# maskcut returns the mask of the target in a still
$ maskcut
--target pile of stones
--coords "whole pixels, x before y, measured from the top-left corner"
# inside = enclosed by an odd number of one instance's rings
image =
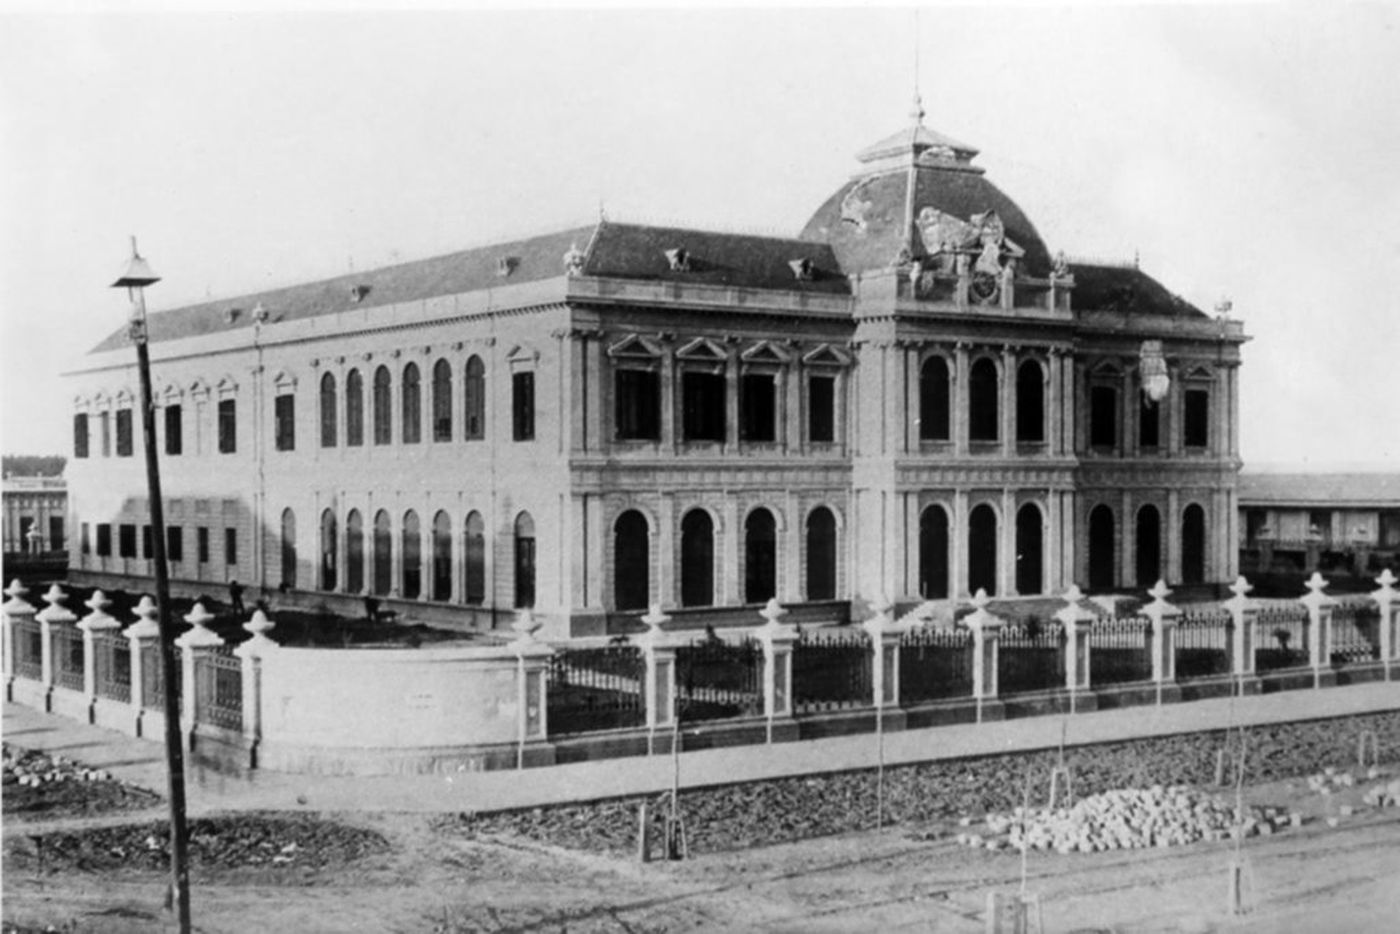
[[[112,781],[112,776],[108,771],[89,768],[59,755],[50,756],[31,752],[13,751],[6,746],[4,753],[3,785],[17,784],[22,787],[36,788],[66,782]]]

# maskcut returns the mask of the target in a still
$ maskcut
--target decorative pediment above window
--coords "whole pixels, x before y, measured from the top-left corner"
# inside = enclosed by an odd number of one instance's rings
[[[527,367],[535,365],[539,357],[538,351],[533,348],[523,344],[514,345],[506,356],[507,363],[512,367]]]
[[[1123,368],[1117,361],[1111,360],[1102,360],[1093,365],[1090,369],[1090,376],[1097,378],[1120,378],[1123,374]]]
[[[166,404],[171,404],[178,401],[183,395],[183,390],[175,383],[165,385],[160,395]]]
[[[80,395],[76,395],[73,399],[73,406],[76,412],[84,412],[88,410],[90,406],[90,402],[87,397]]]
[[[237,392],[238,386],[231,376],[226,376],[219,381],[216,388],[220,396],[234,395]]]
[[[1214,375],[1209,368],[1202,366],[1197,366],[1192,368],[1185,374],[1184,379],[1192,381],[1210,381],[1214,379]]]
[[[765,340],[757,343],[742,351],[740,355],[742,361],[746,363],[762,363],[785,364],[790,360],[786,351],[780,349],[770,341]]]
[[[104,390],[100,390],[92,397],[92,406],[94,409],[111,407],[111,396]]]
[[[677,358],[684,360],[711,362],[722,362],[727,359],[727,355],[723,347],[708,338],[697,338],[681,346],[677,351]]]
[[[134,396],[130,389],[124,387],[116,394],[115,403],[119,406],[128,406],[134,403]]]
[[[850,362],[849,354],[829,344],[823,343],[804,354],[801,359],[803,363],[809,366],[847,366]]]
[[[210,388],[207,383],[203,378],[198,378],[189,386],[189,391],[192,397],[199,398],[207,397],[210,392]]]
[[[651,339],[633,333],[607,348],[607,353],[610,357],[650,359],[659,358],[662,354],[660,347]]]
[[[273,380],[274,386],[279,390],[295,390],[297,382],[296,377],[287,371],[283,370],[277,373]]]

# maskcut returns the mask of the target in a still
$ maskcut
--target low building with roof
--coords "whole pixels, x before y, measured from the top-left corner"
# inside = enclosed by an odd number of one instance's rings
[[[174,586],[204,593],[231,580],[284,591],[286,600],[355,610],[367,594],[404,617],[486,628],[529,605],[554,637],[617,631],[654,602],[688,625],[757,620],[752,608],[775,596],[803,619],[844,619],[853,601],[910,603],[986,591],[1001,596],[1058,593],[1075,581],[1099,591],[1228,578],[1236,572],[1239,321],[1205,315],[1132,264],[1078,263],[1051,252],[1025,214],[974,165],[976,150],[923,127],[921,107],[909,127],[860,153],[858,168],[791,239],[610,222],[153,314],[149,321]],[[135,359],[123,330],[101,341],[71,380],[75,410],[71,475],[74,578],[107,586],[140,586],[151,573],[143,471],[134,447]]]
[[[1400,571],[1400,472],[1370,471],[1319,472],[1301,471],[1244,471],[1239,487],[1241,568],[1249,573],[1343,571],[1369,575],[1387,567]]]

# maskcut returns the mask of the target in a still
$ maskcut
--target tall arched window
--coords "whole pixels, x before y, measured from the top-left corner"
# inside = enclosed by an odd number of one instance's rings
[[[988,595],[996,595],[998,538],[998,526],[996,513],[990,505],[984,503],[977,506],[970,512],[968,520],[968,590],[974,594],[980,589],[984,589]]]
[[[1100,504],[1091,511],[1089,517],[1089,586],[1091,590],[1104,590],[1114,587],[1116,575],[1115,570],[1116,563],[1115,522],[1112,509],[1106,505]]]
[[[365,555],[362,517],[358,510],[351,510],[347,517],[346,528],[346,554],[347,560],[346,593],[357,594],[364,592],[365,576]]]
[[[765,602],[776,595],[776,524],[772,513],[763,508],[758,508],[749,514],[745,523],[745,602],[751,604]]]
[[[465,570],[463,600],[468,605],[480,605],[484,603],[486,590],[485,559],[486,555],[484,522],[480,514],[474,511],[467,516],[464,529],[464,550]]]
[[[837,541],[836,522],[831,510],[825,507],[817,507],[808,514],[806,532],[806,594],[808,600],[829,600],[835,598],[837,569]]]
[[[465,440],[478,440],[484,438],[485,420],[485,368],[481,359],[474,354],[468,360],[465,367],[464,390],[464,429],[463,436]]]
[[[391,376],[387,367],[382,365],[375,371],[373,387],[373,423],[374,444],[379,445],[386,445],[392,442]]]
[[[402,442],[406,444],[415,444],[421,442],[421,397],[419,369],[415,363],[410,362],[404,367],[401,407],[403,425],[402,432]]]
[[[410,510],[405,513],[402,530],[402,572],[401,595],[407,599],[417,599],[422,593],[422,572],[421,531],[418,517],[415,511]]]
[[[1200,505],[1193,503],[1184,510],[1182,521],[1182,532],[1181,555],[1183,582],[1188,584],[1201,583],[1205,581],[1206,551],[1206,519],[1204,510]]]
[[[347,375],[345,387],[346,399],[346,446],[362,446],[364,441],[364,413],[363,382],[358,369],[351,369]]]
[[[433,522],[432,599],[438,601],[447,601],[451,599],[452,591],[452,533],[450,517],[445,511],[438,511]]]
[[[1025,360],[1017,370],[1016,440],[1020,442],[1034,443],[1045,441],[1044,372],[1036,360]]]
[[[521,512],[515,521],[514,532],[515,607],[519,608],[534,607],[536,599],[536,550],[535,529],[532,517],[528,512]]]
[[[1163,577],[1161,566],[1161,526],[1160,515],[1156,507],[1149,504],[1142,507],[1137,513],[1136,526],[1136,582],[1139,588],[1150,588],[1158,579]]]
[[[642,513],[636,510],[627,510],[618,517],[614,531],[614,564],[613,571],[615,604],[617,610],[643,609],[647,606],[649,598],[649,570],[650,560],[648,523]]]
[[[714,601],[714,555],[713,522],[708,512],[702,509],[693,509],[683,516],[681,527],[681,606],[711,606]]]
[[[971,368],[969,380],[969,439],[973,441],[997,441],[999,434],[998,397],[999,393],[997,369],[995,363],[988,358],[983,357],[974,362]]]
[[[433,441],[438,442],[450,441],[452,437],[452,373],[451,366],[446,359],[440,359],[434,364],[433,375],[432,404],[433,414]]]
[[[949,526],[947,514],[943,508],[937,505],[930,505],[921,513],[919,547],[920,595],[926,599],[948,598],[949,594]]]
[[[1016,561],[1015,572],[1017,593],[1023,595],[1035,595],[1043,592],[1043,523],[1040,510],[1035,505],[1027,503],[1018,510],[1016,521]]]
[[[337,585],[338,571],[338,533],[336,516],[332,510],[327,509],[322,512],[321,523],[321,536],[320,589],[324,591],[334,591]]]
[[[281,514],[281,584],[286,587],[295,587],[297,583],[297,564],[298,560],[296,540],[296,522],[294,512],[289,507]]]
[[[946,441],[950,436],[950,406],[949,371],[945,359],[940,356],[931,356],[923,363],[920,376],[920,427],[919,436],[921,440]]]
[[[321,446],[327,448],[335,447],[337,442],[337,392],[335,376],[327,371],[322,377],[320,384],[320,434]]]
[[[372,553],[373,570],[372,593],[379,595],[387,595],[392,590],[392,540],[390,519],[387,511],[381,510],[376,515],[374,523]]]

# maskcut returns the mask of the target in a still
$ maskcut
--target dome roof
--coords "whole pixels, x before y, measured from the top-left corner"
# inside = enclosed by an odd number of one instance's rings
[[[1030,220],[1008,196],[986,179],[982,169],[971,164],[977,149],[930,130],[917,123],[872,145],[857,155],[864,168],[827,199],[801,231],[801,239],[830,243],[844,272],[849,274],[891,266],[904,248],[911,246],[915,258],[926,252],[917,228],[917,219],[927,211],[942,213],[965,223],[976,223],[973,217],[994,211],[1004,229],[1006,239],[1023,251],[1022,266],[1032,276],[1046,275],[1051,268],[1050,254]],[[911,177],[914,185],[913,198],[908,197]]]

